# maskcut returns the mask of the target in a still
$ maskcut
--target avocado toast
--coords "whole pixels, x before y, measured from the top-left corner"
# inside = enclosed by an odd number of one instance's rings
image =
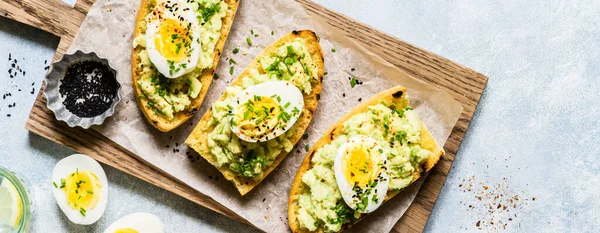
[[[409,105],[409,101],[405,87],[397,86],[374,96],[351,111],[331,127],[315,144],[309,151],[298,171],[291,187],[288,205],[288,219],[292,232],[341,232],[359,221],[370,212],[368,207],[375,204],[380,205],[399,193],[404,188],[413,183],[436,164],[444,153]],[[360,177],[359,173],[363,172],[367,174],[376,169],[368,169],[350,172],[352,167],[345,165],[344,173],[338,173],[337,166],[346,155],[343,149],[354,137],[367,137],[372,139],[379,149],[367,151],[387,158],[374,167],[381,166],[381,173],[362,187],[359,182],[351,182],[352,191],[342,191],[340,184],[349,178]],[[383,195],[372,187],[386,183]],[[350,159],[347,164],[357,163],[357,159]],[[389,174],[382,179],[380,174]]]
[[[322,80],[324,73],[324,61],[318,38],[314,32],[306,30],[304,31],[294,31],[284,36],[267,47],[232,83],[221,97],[205,114],[187,139],[186,143],[223,174],[226,179],[232,182],[241,194],[245,195],[264,179],[285,157],[302,136],[312,118],[317,106],[322,86]],[[257,119],[256,129],[265,125],[258,123],[269,119],[268,114],[262,116],[257,105],[250,105],[252,101],[261,102],[267,99],[272,102],[276,99],[282,104],[278,107],[283,111],[276,117],[272,117],[273,121],[296,119],[292,127],[286,127],[286,131],[275,138],[258,139],[255,143],[243,140],[240,135],[233,132],[237,125],[242,126],[237,120]],[[255,94],[253,99],[241,103],[233,101],[237,97],[248,92],[253,87],[282,81],[301,92],[300,98],[303,102],[303,107],[295,109],[289,111],[289,115],[284,110],[290,103],[284,104],[277,95],[268,96]],[[237,114],[235,104],[249,108],[253,106],[257,110],[245,111],[241,114]],[[283,97],[286,93],[280,93]]]
[[[132,80],[138,106],[150,124],[162,132],[168,132],[179,126],[194,115],[200,106],[211,84],[214,73],[234,19],[240,0],[175,0],[171,1],[163,0],[141,0],[138,12],[134,34],[132,60]]]

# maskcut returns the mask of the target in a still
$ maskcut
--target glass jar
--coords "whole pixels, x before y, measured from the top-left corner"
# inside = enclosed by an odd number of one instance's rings
[[[27,232],[30,224],[31,217],[33,212],[31,194],[28,190],[31,190],[31,186],[26,182],[21,179],[14,173],[0,166],[0,233],[18,232],[17,233]]]

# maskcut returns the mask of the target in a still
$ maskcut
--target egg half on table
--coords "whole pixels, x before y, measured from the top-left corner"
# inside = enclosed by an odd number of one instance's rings
[[[95,223],[103,214],[106,208],[108,199],[108,182],[104,171],[98,162],[88,156],[80,154],[74,154],[60,160],[55,166],[52,174],[53,192],[58,205],[67,218],[74,223],[82,225],[89,225]]]
[[[152,214],[148,213],[136,213],[130,214],[119,219],[109,226],[103,233],[164,233],[164,226],[160,219],[156,216]]]
[[[232,132],[241,139],[248,142],[262,142],[271,140],[284,133],[292,127],[299,117],[304,105],[304,101],[302,93],[297,87],[290,83],[285,81],[271,81],[250,87],[237,94],[228,107],[231,112],[231,122]]]

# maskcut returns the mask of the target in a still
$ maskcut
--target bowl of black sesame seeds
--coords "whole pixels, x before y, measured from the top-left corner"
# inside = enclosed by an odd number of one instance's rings
[[[47,107],[54,113],[57,120],[66,122],[71,127],[81,127],[86,129],[94,125],[100,125],[109,117],[113,115],[116,107],[120,100],[119,91],[121,87],[117,79],[117,71],[111,67],[107,59],[101,58],[94,52],[86,53],[77,50],[74,54],[66,54],[58,61],[52,64],[50,71],[45,78],[46,85],[44,92],[47,102]]]

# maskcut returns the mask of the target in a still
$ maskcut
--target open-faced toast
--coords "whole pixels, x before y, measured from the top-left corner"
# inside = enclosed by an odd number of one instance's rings
[[[406,95],[406,88],[399,86],[390,89],[376,95],[359,105],[343,117],[328,130],[324,134],[314,145],[309,151],[298,171],[291,187],[288,205],[288,212],[289,224],[292,232],[340,232],[348,228],[363,218],[367,214],[359,214],[346,220],[342,220],[337,227],[340,230],[326,230],[323,222],[318,223],[310,226],[315,228],[311,231],[306,227],[301,227],[299,216],[301,195],[312,192],[310,187],[303,182],[303,175],[313,167],[313,158],[318,150],[331,143],[343,133],[344,123],[357,114],[365,112],[372,106],[385,102],[398,110],[404,112],[400,109],[410,109],[408,99]],[[411,184],[433,167],[444,153],[443,149],[437,145],[432,136],[419,119],[418,121],[421,125],[420,134],[420,147],[431,152],[430,156],[425,160],[420,162],[411,175],[412,179],[407,181],[406,185]],[[400,192],[402,189],[390,190],[386,193],[384,202],[388,200]],[[341,205],[348,206],[341,199]],[[337,211],[334,215],[340,215]],[[385,126],[386,131],[389,126]],[[353,209],[350,213],[355,213]],[[335,219],[340,216],[334,216]],[[334,189],[338,192],[340,190]]]
[[[321,49],[317,35],[311,31],[306,30],[304,31],[294,31],[276,41],[269,46],[251,63],[247,67],[238,78],[234,80],[228,90],[233,87],[241,87],[245,85],[243,79],[249,77],[257,72],[264,72],[265,65],[260,62],[268,57],[286,50],[286,44],[289,55],[291,46],[288,43],[301,43],[303,46],[304,55],[297,59],[304,59],[306,58],[311,60],[310,67],[304,67],[304,71],[311,70],[307,73],[310,77],[310,83],[306,82],[305,88],[311,93],[302,92],[302,97],[304,102],[304,106],[299,115],[293,127],[285,134],[289,143],[287,149],[282,151],[276,155],[262,171],[259,175],[252,177],[245,176],[238,172],[232,170],[231,164],[219,165],[216,155],[212,155],[215,151],[208,148],[215,143],[211,137],[211,133],[215,131],[216,126],[213,117],[215,106],[219,101],[214,103],[211,110],[207,111],[186,141],[186,143],[220,171],[227,180],[231,181],[242,195],[246,194],[264,179],[270,172],[274,170],[303,135],[316,109],[321,91],[324,72],[324,61]],[[236,142],[227,142],[223,145],[228,146],[238,144],[239,140],[236,135],[230,134],[232,140]],[[227,92],[220,99],[220,101],[225,101]],[[244,158],[245,154],[241,155],[237,154],[238,158]],[[270,140],[272,141],[279,140],[281,137]],[[286,57],[286,64],[288,60]]]
[[[213,51],[208,50],[203,52],[212,54],[212,59],[206,61],[213,63],[206,68],[202,68],[198,67],[187,76],[188,80],[180,82],[182,87],[175,91],[179,92],[184,92],[191,88],[191,83],[198,83],[197,87],[201,87],[192,96],[186,97],[184,107],[180,107],[167,110],[163,108],[159,110],[158,105],[150,99],[165,99],[166,103],[173,105],[182,103],[173,103],[179,101],[176,98],[164,97],[164,90],[160,92],[156,91],[158,86],[167,83],[159,80],[155,67],[149,61],[146,51],[145,41],[142,43],[138,41],[138,38],[143,38],[147,28],[146,17],[153,12],[156,2],[162,0],[141,0],[140,6],[138,12],[134,34],[134,44],[131,61],[132,65],[132,81],[138,105],[149,123],[162,132],[167,132],[176,128],[194,115],[200,107],[213,79],[215,69],[218,63],[236,13],[240,0],[221,0],[228,9],[221,9],[225,12],[221,22],[220,38],[209,38],[216,41]],[[143,80],[149,71],[154,73],[151,82]],[[189,4],[196,4],[200,5],[199,1],[188,1]],[[205,11],[214,14],[214,7]],[[160,95],[153,98],[147,98],[155,94]],[[197,79],[199,82],[192,80],[194,82],[188,82],[192,79]],[[162,80],[172,81],[163,77]],[[199,40],[196,38],[190,38],[193,40]],[[171,89],[169,86],[164,89]],[[143,90],[152,90],[151,92]]]

